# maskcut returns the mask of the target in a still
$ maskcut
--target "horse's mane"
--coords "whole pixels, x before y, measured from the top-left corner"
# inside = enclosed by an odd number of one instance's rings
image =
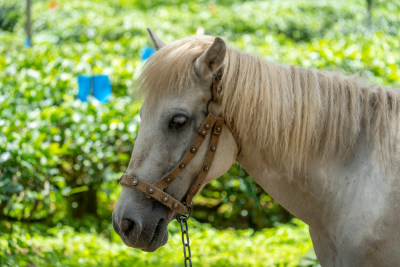
[[[400,91],[386,89],[373,85],[368,85],[357,76],[348,76],[335,72],[320,72],[299,67],[279,65],[254,56],[228,48],[224,64],[224,73],[222,81],[223,95],[222,101],[223,115],[241,140],[250,139],[258,143],[260,147],[264,147],[266,159],[276,162],[289,173],[303,171],[317,157],[324,162],[339,154],[345,156],[352,152],[362,129],[366,130],[367,135],[374,140],[375,146],[379,151],[390,148],[389,137],[400,132],[398,125],[400,121]],[[196,82],[196,75],[193,68],[193,63],[212,43],[215,38],[207,36],[198,36],[180,40],[165,46],[151,57],[138,81],[139,86],[146,93],[156,97],[172,91],[179,91]],[[389,128],[393,122],[395,127]]]

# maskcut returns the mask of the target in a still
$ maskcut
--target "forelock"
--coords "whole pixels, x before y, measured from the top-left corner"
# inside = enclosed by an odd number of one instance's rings
[[[152,55],[146,63],[142,72],[138,79],[137,84],[140,93],[146,96],[151,95],[152,98],[162,96],[163,94],[180,91],[187,87],[196,83],[198,78],[193,67],[194,61],[211,45],[215,38],[211,36],[194,36],[188,38],[182,39],[171,43],[162,48]]]

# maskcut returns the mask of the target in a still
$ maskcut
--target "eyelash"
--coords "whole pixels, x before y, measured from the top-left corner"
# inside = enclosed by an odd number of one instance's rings
[[[180,115],[176,115],[170,120],[169,125],[168,127],[173,130],[178,130],[182,128],[186,123],[187,121],[187,117],[185,115],[179,114]]]

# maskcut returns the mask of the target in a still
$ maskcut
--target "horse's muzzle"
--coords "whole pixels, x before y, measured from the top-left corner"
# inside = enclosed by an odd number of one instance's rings
[[[114,212],[113,215],[113,228],[118,234],[126,245],[135,248],[141,249],[149,252],[153,251],[157,249],[166,243],[168,239],[167,222],[166,218],[153,218],[159,216],[152,216],[151,215],[152,219],[147,221],[146,218],[143,219],[138,217],[134,218],[133,216],[125,215],[120,215]]]

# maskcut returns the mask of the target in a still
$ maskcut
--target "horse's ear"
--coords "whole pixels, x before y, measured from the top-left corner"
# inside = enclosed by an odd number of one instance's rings
[[[216,72],[222,65],[225,57],[226,51],[226,45],[222,38],[216,37],[212,45],[196,60],[195,64],[195,68],[197,72],[201,77],[206,78]]]
[[[147,30],[153,42],[156,49],[157,50],[158,50],[167,44],[162,40],[149,28],[147,28]]]

